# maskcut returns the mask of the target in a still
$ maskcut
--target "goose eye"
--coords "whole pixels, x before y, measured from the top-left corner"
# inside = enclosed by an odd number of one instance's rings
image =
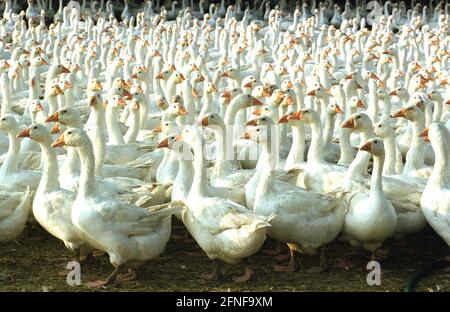
[[[258,132],[261,130],[259,128],[255,130]]]
[[[379,125],[378,124],[378,128],[381,128],[383,126]]]
[[[377,144],[378,142],[379,141],[375,140],[374,143]]]
[[[38,129],[38,127],[36,126],[34,126],[33,129]]]
[[[211,118],[214,118],[214,115],[212,115]]]
[[[360,116],[355,117],[358,119],[359,119],[362,117]]]
[[[68,132],[68,135],[71,135],[72,133],[73,132]]]

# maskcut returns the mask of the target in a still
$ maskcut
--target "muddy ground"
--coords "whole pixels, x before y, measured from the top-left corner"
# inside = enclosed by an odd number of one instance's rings
[[[274,272],[273,265],[286,263],[286,260],[278,260],[261,252],[252,257],[249,262],[254,271],[252,279],[244,284],[237,284],[232,281],[231,276],[243,273],[244,265],[225,266],[227,276],[219,282],[206,281],[200,276],[204,273],[210,273],[213,263],[205,256],[194,256],[189,252],[198,251],[195,243],[172,240],[168,243],[166,250],[161,256],[141,268],[137,281],[111,286],[106,289],[91,289],[86,287],[84,283],[105,277],[111,272],[112,268],[106,255],[81,265],[82,286],[69,286],[63,273],[67,263],[73,259],[73,255],[65,249],[62,243],[49,235],[36,225],[29,226],[18,241],[0,245],[0,291],[229,291],[402,291],[406,280],[414,271],[423,267],[432,260],[448,255],[449,249],[438,236],[431,231],[411,236],[407,242],[398,243],[390,241],[385,244],[384,251],[389,250],[384,260],[379,259],[382,271],[380,286],[368,286],[366,280],[367,273],[366,265],[371,255],[361,251],[355,252],[346,243],[334,242],[328,246],[326,253],[330,269],[321,273],[307,273],[304,269],[291,273]],[[450,272],[438,271],[431,274],[421,281],[416,291],[450,291]],[[334,266],[339,260],[344,250],[353,253],[348,259],[352,266],[348,270]],[[303,268],[315,266],[318,262],[318,257],[308,257],[299,255]],[[269,239],[262,249],[273,249],[275,242]],[[181,233],[177,226],[176,232]]]

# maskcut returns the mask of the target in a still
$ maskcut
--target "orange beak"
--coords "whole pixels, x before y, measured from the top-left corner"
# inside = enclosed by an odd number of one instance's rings
[[[200,125],[205,127],[209,125],[209,122],[208,117],[204,117],[201,121]]]
[[[344,113],[340,107],[336,104],[335,107],[335,112],[338,114],[343,114]]]
[[[445,103],[450,105],[450,99],[445,102]]]
[[[97,104],[97,101],[96,96],[91,96],[89,99],[89,106],[93,106]]]
[[[51,134],[56,134],[60,132],[59,123],[55,123],[55,124],[51,129],[51,131],[50,129]]]
[[[163,140],[155,147],[158,148],[167,148],[169,147],[168,143],[168,139],[167,138]]]
[[[285,104],[288,105],[293,105],[294,103],[294,101],[292,97],[291,96],[287,96],[285,99]]]
[[[161,133],[162,131],[162,129],[161,125],[157,127],[152,130],[153,132],[157,133]]]
[[[308,92],[307,95],[308,96],[316,96],[316,90],[312,90]]]
[[[53,141],[52,147],[59,147],[65,145],[64,132],[54,143]]]
[[[230,72],[226,71],[222,73],[221,76],[222,77],[229,77],[229,73]]]
[[[137,79],[138,78],[137,74],[132,74],[130,78],[135,79]]]
[[[249,132],[247,132],[243,133],[240,137],[241,139],[250,140],[251,138],[251,136]]]
[[[229,99],[231,98],[231,92],[229,91],[224,91],[221,96],[221,97]]]
[[[345,121],[344,122],[341,126],[343,128],[354,128],[355,126],[354,117],[351,117],[349,118]]]
[[[118,100],[118,106],[120,107],[124,107],[126,104],[125,100],[121,98],[121,99]]]
[[[35,107],[35,108],[37,112],[42,111],[43,111],[43,107],[42,104],[38,103],[37,103]]]
[[[257,105],[255,106],[262,105],[264,104],[259,100],[254,97],[253,97],[252,101],[252,105]]]
[[[291,88],[295,88],[294,87],[291,81],[290,80],[287,84],[287,87],[293,89]]]
[[[25,129],[18,134],[17,133],[17,138],[30,137],[30,128],[27,128]]]
[[[359,149],[362,151],[370,152],[371,151],[371,147],[372,143],[369,141],[365,142]]]
[[[363,102],[361,102],[363,101],[359,99],[357,102],[356,107],[361,108],[365,108],[365,106]]]
[[[397,91],[395,90],[394,90],[390,92],[389,95],[390,96],[396,96],[397,95]]]
[[[263,110],[259,109],[255,109],[252,113],[253,115],[260,116],[261,115],[261,111]]]
[[[179,107],[178,112],[179,115],[187,115],[188,113],[184,107]]]
[[[301,111],[297,111],[292,113],[288,116],[288,120],[301,120],[302,114],[301,116]]]
[[[402,108],[402,109],[399,110],[395,112],[390,116],[393,118],[404,117],[405,119],[406,115],[406,110]]]
[[[164,78],[164,74],[161,72],[157,74],[155,78],[156,79],[163,79]]]
[[[129,100],[131,100],[133,96],[126,90],[124,88],[123,92],[123,96],[124,96]]]
[[[101,90],[103,89],[101,82],[100,84],[100,82],[96,82],[95,86],[95,90],[98,90],[96,91]]]
[[[62,72],[60,73],[70,73],[69,69],[63,66],[62,68]]]
[[[192,88],[191,93],[194,98],[199,98],[199,94],[197,90],[195,89],[193,89]]]
[[[183,139],[181,134],[177,134],[179,135],[176,135],[175,140],[178,141],[182,141],[182,139]]]
[[[265,97],[269,97],[271,96],[270,92],[268,88],[263,88],[262,96]]]
[[[250,82],[247,83],[243,86],[246,88],[250,88],[254,85]]]
[[[430,141],[428,136],[429,132],[429,128],[425,128],[424,131],[423,129],[419,135],[419,137],[424,138],[422,139],[426,142],[429,142]]]
[[[289,114],[287,114],[283,116],[278,120],[278,123],[286,123],[288,122],[288,118]]]
[[[244,125],[247,126],[257,126],[257,119],[254,119],[247,121],[248,122]]]
[[[64,88],[67,89],[68,89],[72,88],[72,84],[70,82],[66,81],[65,83],[64,81]]]
[[[59,114],[60,113],[56,112],[46,118],[46,122],[58,122],[59,120]]]
[[[42,65],[48,65],[48,62],[44,59],[42,59],[40,63]]]

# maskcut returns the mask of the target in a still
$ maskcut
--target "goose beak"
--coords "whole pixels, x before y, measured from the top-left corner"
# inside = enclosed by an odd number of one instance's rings
[[[395,90],[394,90],[390,92],[389,95],[390,96],[396,96],[397,95],[397,91]]]
[[[100,82],[96,82],[95,86],[95,90],[98,91],[99,90],[103,90],[102,84]]]
[[[260,116],[261,114],[261,109],[255,109],[252,113],[253,115]]]
[[[288,105],[293,105],[294,103],[294,101],[292,97],[291,96],[287,96],[285,99],[285,104]]]
[[[253,97],[252,100],[252,105],[261,106],[264,104],[259,100],[257,98]]]
[[[62,70],[61,73],[70,73],[69,69],[66,67],[62,66]]]
[[[91,96],[89,99],[89,106],[94,106],[98,103],[97,102],[96,96]]]
[[[176,134],[175,140],[178,141],[182,141],[183,137],[182,139],[182,134],[178,134],[177,136]]]
[[[356,107],[364,109],[365,107],[364,102],[363,104],[362,100],[359,99],[357,102]]]
[[[52,133],[50,134],[55,134],[60,133],[60,130],[59,123],[55,123],[53,127],[52,127],[50,131]]]
[[[163,140],[156,146],[157,150],[159,148],[167,148],[169,147],[168,143],[168,139],[167,138]]]
[[[200,123],[200,125],[205,127],[209,125],[209,122],[208,117],[204,117],[204,119],[203,117]]]
[[[371,141],[368,141],[364,143],[359,149],[359,150],[369,152],[371,152],[371,145],[372,145]]]
[[[257,119],[254,119],[247,121],[245,125],[246,126],[257,126]]]
[[[163,79],[164,78],[164,74],[162,72],[158,73],[155,77],[155,79]]]
[[[38,103],[39,104],[36,104],[35,108],[36,112],[43,111],[43,107],[42,104]]]
[[[395,118],[404,117],[405,119],[406,115],[406,110],[402,108],[403,109],[401,109],[397,111],[392,114],[391,113],[391,118]]]
[[[250,82],[247,83],[243,86],[246,88],[252,88],[253,84]]]
[[[162,127],[160,126],[162,125],[158,126],[152,130],[153,132],[157,133],[161,133],[162,131]]]
[[[346,121],[345,120],[341,126],[343,128],[351,128],[351,129],[355,127],[355,122],[354,117],[352,117],[348,118]]]
[[[446,101],[445,104],[449,104],[450,106],[450,99]]]
[[[192,89],[191,91],[191,95],[194,96],[192,97],[198,99],[199,98],[199,94],[197,90],[196,89]]]
[[[271,96],[270,92],[268,88],[263,88],[262,96],[265,97],[269,97]]]
[[[17,138],[31,137],[30,136],[30,128],[27,128],[25,129],[19,133],[17,134]]]
[[[317,94],[316,90],[312,90],[308,92],[307,95],[308,96],[316,96],[316,92]]]
[[[126,105],[126,101],[122,98],[120,98],[117,103],[119,107],[125,107]]]
[[[340,107],[336,104],[335,107],[335,112],[338,114],[343,114],[344,113]]]
[[[419,137],[421,137],[425,142],[429,142],[430,141],[429,138],[428,133],[429,135],[429,128],[425,128],[424,131],[423,129],[419,135]]]
[[[55,148],[55,147],[59,147],[65,145],[65,142],[64,133],[54,142],[53,142],[51,146]]]
[[[126,90],[124,88],[123,92],[123,96],[124,96],[129,100],[131,100],[133,96]]]
[[[60,113],[56,112],[46,118],[46,122],[58,122],[59,120],[59,114]]]
[[[240,137],[240,139],[249,140],[251,139],[251,136],[249,132],[247,132],[243,133]]]
[[[226,71],[222,73],[221,76],[222,77],[229,77],[229,73],[230,72]]]
[[[289,114],[287,114],[283,116],[278,120],[279,125],[281,123],[286,123],[288,122],[288,118]]]
[[[288,120],[301,120],[302,115],[301,112],[302,111],[297,111],[292,113],[288,116]]]
[[[179,115],[187,115],[188,113],[184,107],[179,107],[178,112]]]
[[[48,62],[44,59],[42,59],[40,63],[42,65],[48,65]]]
[[[137,74],[132,74],[130,78],[135,79],[137,79],[138,78]]]

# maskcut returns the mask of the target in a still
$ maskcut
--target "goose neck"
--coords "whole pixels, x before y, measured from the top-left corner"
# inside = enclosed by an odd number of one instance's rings
[[[77,197],[85,198],[95,196],[96,192],[95,169],[95,162],[92,144],[89,139],[85,138],[82,145],[75,147],[79,155],[81,166],[79,189]]]
[[[42,176],[36,193],[44,194],[56,190],[60,187],[58,178],[58,165],[57,158],[55,150],[51,146],[51,137],[48,137],[43,141],[39,143],[41,149],[43,161],[43,169]]]
[[[373,169],[372,173],[371,182],[370,183],[371,187],[370,191],[372,195],[381,196],[379,195],[384,196],[382,185],[382,175],[383,165],[385,160],[385,156],[386,155],[383,154],[379,155],[374,155],[373,160]]]
[[[311,144],[308,153],[308,163],[322,163],[323,161],[322,149],[323,143],[323,138],[321,125],[319,120],[315,120],[315,121],[311,123]]]
[[[203,151],[203,147],[201,142],[197,142],[193,145],[194,157],[193,164],[195,169],[194,170],[194,176],[192,184],[191,193],[195,194],[195,196],[206,197],[208,196],[207,171],[205,159]]]
[[[18,170],[18,162],[20,150],[20,141],[16,136],[18,132],[17,130],[8,132],[9,144],[7,157],[4,161],[0,169],[0,179],[5,178],[17,172]]]

